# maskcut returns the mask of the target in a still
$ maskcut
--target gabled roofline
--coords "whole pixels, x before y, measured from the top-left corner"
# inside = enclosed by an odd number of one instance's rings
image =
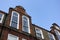
[[[31,24],[34,26],[44,30],[48,32],[51,32],[49,31],[48,30],[41,27],[34,24]]]
[[[10,7],[9,10],[10,12],[10,10],[14,10],[18,12],[19,13],[21,12],[17,11],[15,8]],[[26,15],[30,18],[32,17],[26,13],[22,13],[22,14]],[[8,14],[9,14],[9,13],[8,12]]]
[[[0,11],[2,13],[4,13],[8,15],[9,14],[1,10]]]

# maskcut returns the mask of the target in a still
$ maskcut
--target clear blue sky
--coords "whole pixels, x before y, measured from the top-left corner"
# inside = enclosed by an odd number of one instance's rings
[[[42,27],[43,28],[48,29],[46,30],[50,30],[50,28],[53,22],[54,24],[54,22],[57,23],[59,26],[60,24],[60,0],[0,0],[0,10],[7,12],[8,12],[9,7],[13,7],[13,8],[18,5],[19,5],[23,6],[26,10],[26,11],[32,18],[32,23]]]

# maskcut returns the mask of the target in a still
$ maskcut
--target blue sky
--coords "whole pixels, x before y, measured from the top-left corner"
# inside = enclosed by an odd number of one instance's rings
[[[8,11],[9,7],[13,7],[13,8],[18,5],[19,5],[23,6],[26,10],[26,11],[32,18],[32,23],[42,27],[43,28],[48,29],[46,30],[50,30],[50,28],[53,22],[54,23],[58,23],[56,24],[60,25],[60,0],[0,0],[0,10],[4,11],[8,13]]]

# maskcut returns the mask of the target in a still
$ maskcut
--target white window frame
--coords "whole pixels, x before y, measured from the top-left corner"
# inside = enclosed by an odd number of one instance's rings
[[[0,14],[2,14],[2,19],[1,17],[0,23],[2,23],[4,16],[5,15],[1,13]]]
[[[14,12],[18,14],[18,20],[17,18],[18,22],[17,25],[17,29],[19,29],[19,13],[15,11],[12,11],[11,19],[10,23],[10,27],[11,26],[13,14]]]
[[[36,32],[36,29],[40,30],[42,39],[44,39],[43,33],[41,29],[37,28],[36,28],[35,29]]]
[[[53,38],[55,40],[55,38],[53,34],[52,33],[48,33],[49,39],[51,34]],[[50,40],[51,40],[51,39],[50,38]]]
[[[22,38],[22,40],[26,40],[28,39]]]
[[[30,33],[30,25],[29,18],[27,16],[23,15],[22,18],[22,31],[23,29],[23,17],[26,17],[28,20],[28,33]]]
[[[8,34],[8,37],[11,36],[11,37],[15,37],[16,38],[17,37],[17,40],[19,40],[19,37],[14,35],[10,34]],[[9,40],[8,38],[6,39]]]

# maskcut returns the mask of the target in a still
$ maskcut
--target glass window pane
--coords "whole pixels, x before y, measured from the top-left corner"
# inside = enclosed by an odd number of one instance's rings
[[[41,35],[40,29],[35,29],[36,33],[36,35],[38,38],[42,38],[42,33]]]
[[[26,16],[23,16],[23,20],[22,18],[23,24],[23,31],[28,32],[28,20]]]
[[[27,20],[27,17],[23,17],[24,20]]]
[[[41,37],[41,34],[40,33],[36,33],[37,38],[38,37]]]
[[[53,35],[49,33],[49,36],[50,40],[54,40]]]
[[[17,28],[17,23],[13,22],[11,23],[11,27]]]
[[[2,17],[2,14],[0,14],[0,17]]]
[[[28,22],[24,20],[23,21],[23,26],[29,27],[28,26]]]
[[[13,16],[12,18],[12,22],[13,21],[17,23],[18,21],[18,17]]]
[[[1,17],[0,19],[1,21]]]
[[[55,30],[55,32],[59,40],[60,40],[60,35],[59,31]]]
[[[13,11],[12,14],[11,25],[11,27],[17,28],[18,24],[17,26],[18,23],[18,19],[19,15],[18,13]]]
[[[39,29],[36,29],[36,33],[41,33]]]
[[[2,14],[0,14],[0,21],[2,17]]]
[[[11,35],[12,34],[9,35],[8,33],[8,40],[17,40],[17,36]]]
[[[19,15],[15,12],[14,11],[13,16],[17,16]]]
[[[23,27],[23,31],[28,32],[28,27]]]

